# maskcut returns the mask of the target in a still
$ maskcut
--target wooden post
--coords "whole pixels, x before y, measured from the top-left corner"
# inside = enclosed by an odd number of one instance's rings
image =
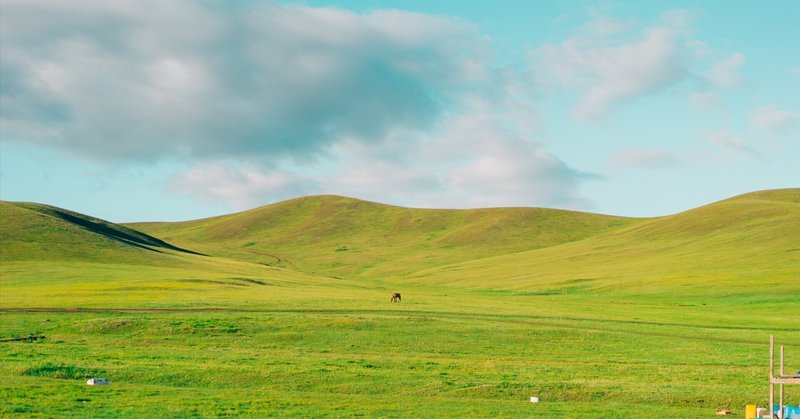
[[[772,335],[770,336],[769,359],[769,410],[768,414],[771,419],[773,415],[774,397],[773,379],[774,357],[774,336]]]
[[[777,375],[775,374],[774,355],[774,336],[770,336],[770,347],[769,354],[770,358],[769,365],[769,382],[770,386],[769,393],[769,411],[770,417],[776,417],[779,419],[785,419],[786,415],[784,408],[784,384],[795,385],[800,385],[800,371],[796,374],[787,374],[784,370],[784,361],[785,349],[783,345],[780,346],[779,355],[779,371]],[[774,387],[777,383],[779,387],[779,404],[775,407],[774,400]],[[777,415],[773,415],[773,411],[777,411]],[[778,407],[778,409],[773,408]]]
[[[779,418],[784,419],[784,412],[783,408],[784,404],[783,396],[784,394],[783,383],[779,383]],[[784,375],[784,347],[782,344],[780,347],[780,354],[779,373],[782,378]]]

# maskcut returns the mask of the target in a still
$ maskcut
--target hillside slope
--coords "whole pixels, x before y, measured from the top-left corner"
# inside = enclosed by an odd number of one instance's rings
[[[650,220],[574,243],[441,267],[416,273],[408,281],[412,283],[432,283],[481,288],[531,290],[550,293],[592,292],[625,293],[635,288],[635,293],[669,293],[674,296],[696,295],[699,290],[714,295],[758,292],[786,296],[800,294],[800,188],[747,194],[670,216]]]
[[[92,260],[148,260],[156,253],[161,253],[166,250],[189,253],[193,252],[176,247],[159,239],[129,228],[82,214],[46,205],[31,203],[0,202],[0,260],[61,260],[74,259],[83,261]]]
[[[315,196],[295,199],[235,214],[213,218],[179,223],[137,223],[130,226],[179,245],[210,254],[322,274],[370,277],[400,275],[430,267],[551,246],[574,241],[641,222],[637,219],[541,208],[502,208],[463,210],[440,210],[403,208],[336,196]]]
[[[164,306],[203,307],[210,305],[287,304],[282,302],[306,295],[310,298],[348,298],[358,294],[351,283],[230,259],[210,257],[179,248],[161,240],[133,229],[78,213],[40,204],[0,202],[0,308],[39,307],[124,307],[132,305],[159,308]]]

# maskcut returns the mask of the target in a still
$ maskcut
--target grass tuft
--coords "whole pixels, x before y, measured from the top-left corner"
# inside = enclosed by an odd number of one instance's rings
[[[103,370],[92,369],[74,366],[75,365],[56,365],[46,364],[44,365],[25,369],[22,374],[26,376],[41,377],[70,380],[83,379],[94,377],[104,374]]]

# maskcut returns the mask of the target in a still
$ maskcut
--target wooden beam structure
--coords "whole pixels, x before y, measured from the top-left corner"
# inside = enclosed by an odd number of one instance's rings
[[[769,393],[769,414],[771,419],[773,417],[774,405],[774,386],[779,385],[779,392],[778,419],[784,419],[784,391],[783,387],[785,384],[792,385],[800,385],[800,374],[785,374],[784,369],[784,346],[780,345],[779,366],[778,375],[775,375],[774,364],[774,336],[770,336],[770,341],[769,354],[770,358],[769,363],[769,382],[770,386]]]

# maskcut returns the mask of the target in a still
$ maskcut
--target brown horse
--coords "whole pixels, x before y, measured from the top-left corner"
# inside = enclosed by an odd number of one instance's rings
[[[390,301],[393,302],[400,302],[401,300],[401,294],[399,293],[393,293],[391,298]]]

